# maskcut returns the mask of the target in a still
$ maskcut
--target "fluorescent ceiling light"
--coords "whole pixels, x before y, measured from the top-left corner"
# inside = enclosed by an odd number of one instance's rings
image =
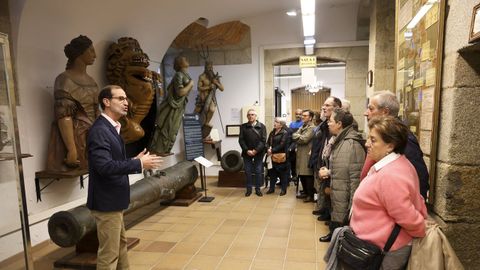
[[[430,2],[429,0],[425,5],[423,5],[414,17],[409,23],[407,26],[407,29],[413,29],[418,23],[426,14],[432,7],[435,1]]]
[[[310,36],[314,36],[315,34],[315,0],[301,0],[301,6],[302,18],[304,37]]]
[[[297,14],[296,10],[291,10],[286,12],[287,15],[292,17],[297,16]]]
[[[317,42],[316,41],[313,37],[307,37],[306,39],[305,37],[304,44],[305,45],[313,45]]]
[[[310,36],[314,36],[315,34],[315,14],[310,14],[312,15],[302,15],[303,31],[305,37]]]
[[[301,0],[301,7],[302,15],[310,14],[314,14],[315,12],[315,0]]]

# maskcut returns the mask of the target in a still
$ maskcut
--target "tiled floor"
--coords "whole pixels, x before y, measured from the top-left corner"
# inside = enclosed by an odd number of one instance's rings
[[[249,197],[244,197],[244,189],[236,188],[217,188],[215,179],[208,182],[208,195],[216,198],[210,203],[196,202],[188,207],[170,206],[159,211],[127,230],[127,236],[140,238],[140,244],[128,252],[132,270],[157,269],[226,269],[230,270],[243,269],[294,269],[298,270],[323,269],[325,265],[322,259],[328,244],[318,242],[318,238],[328,232],[328,228],[322,222],[318,222],[312,214],[313,204],[296,199],[294,186],[290,187],[286,196],[279,197],[278,192],[258,198],[255,194]],[[63,256],[73,249],[59,249],[53,244],[49,244],[35,254],[35,270],[53,269],[53,261]]]

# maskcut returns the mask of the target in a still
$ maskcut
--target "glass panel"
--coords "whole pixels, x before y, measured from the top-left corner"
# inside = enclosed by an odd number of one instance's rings
[[[15,155],[15,139],[14,141],[15,131],[14,118],[8,101],[9,82],[11,79],[11,73],[8,53],[8,46],[5,45],[6,37],[0,35],[0,173],[0,193],[1,203],[0,236],[0,268],[17,269],[27,269],[24,259],[17,259],[15,263],[6,265],[6,259],[16,254],[24,252],[24,248],[22,234],[21,211],[20,213],[21,206],[17,189],[19,178],[19,172],[17,166],[17,161]]]
[[[433,181],[435,174],[437,131],[439,108],[441,68],[442,61],[444,20],[445,0],[397,0],[396,11],[396,77],[396,93],[400,103],[399,116],[406,121],[410,129],[417,137],[425,159],[430,172],[430,187],[434,188]],[[429,202],[433,199],[430,195]]]

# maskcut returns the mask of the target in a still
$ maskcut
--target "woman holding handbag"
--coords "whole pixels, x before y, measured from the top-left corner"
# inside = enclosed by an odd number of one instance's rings
[[[271,172],[269,190],[265,193],[270,194],[274,193],[276,179],[280,177],[281,189],[280,196],[284,196],[286,194],[288,173],[287,154],[287,148],[289,144],[288,139],[288,132],[286,129],[286,122],[284,118],[276,117],[274,120],[274,127],[269,136],[267,140],[267,154],[271,157],[273,170]]]
[[[414,167],[403,154],[407,143],[408,131],[407,127],[398,119],[390,116],[384,116],[371,119],[368,124],[370,131],[366,144],[368,156],[376,162],[372,167],[366,177],[361,182],[353,198],[352,215],[350,225],[357,238],[374,244],[379,247],[384,247],[396,224],[401,228],[389,251],[385,253],[380,269],[404,269],[410,257],[412,238],[425,236],[425,222],[427,215],[425,203],[419,192],[418,177]]]

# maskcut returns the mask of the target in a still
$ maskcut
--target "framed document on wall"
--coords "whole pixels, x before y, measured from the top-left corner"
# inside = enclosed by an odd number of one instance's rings
[[[471,21],[470,31],[469,38],[469,42],[471,43],[478,42],[480,39],[480,4],[477,4],[473,9]]]
[[[232,137],[239,136],[240,132],[240,125],[226,125],[226,136],[228,137]]]
[[[411,131],[417,138],[424,153],[424,159],[430,173],[430,189],[429,202],[433,200],[433,192],[437,146],[439,106],[441,80],[444,24],[446,0],[396,0],[395,65],[395,92],[400,103],[399,117],[403,119]]]

